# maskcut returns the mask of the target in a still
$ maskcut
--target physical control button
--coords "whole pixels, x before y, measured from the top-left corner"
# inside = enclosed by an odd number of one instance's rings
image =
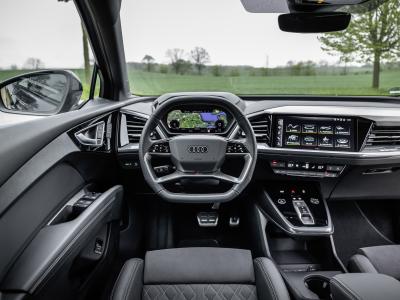
[[[248,152],[246,147],[241,143],[229,142],[227,146],[227,148],[226,152],[229,153],[246,153]]]
[[[327,171],[337,172],[341,172],[343,170],[344,166],[338,165],[327,165],[326,168]]]
[[[283,205],[287,204],[286,203],[286,199],[282,198],[281,198],[277,200],[278,204]]]
[[[286,163],[283,161],[272,160],[270,164],[272,168],[284,168],[286,167]]]
[[[153,145],[150,150],[151,153],[170,153],[169,143],[157,143]]]

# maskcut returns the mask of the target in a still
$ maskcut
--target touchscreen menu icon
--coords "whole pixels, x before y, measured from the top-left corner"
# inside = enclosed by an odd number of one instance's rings
[[[317,146],[317,137],[315,136],[310,135],[306,135],[302,137],[302,145],[305,146]]]
[[[346,137],[336,137],[335,142],[335,147],[338,148],[350,148],[350,140]]]
[[[303,124],[302,131],[304,133],[317,133],[317,126],[314,124]]]
[[[336,126],[335,127],[335,134],[340,135],[350,135],[350,126],[346,125],[338,125]]]
[[[333,147],[333,138],[330,136],[326,136],[326,135],[324,136],[320,136],[319,139],[319,146],[324,147]]]
[[[292,134],[288,136],[286,140],[286,145],[292,146],[296,145],[300,145],[300,136],[296,134]]]
[[[322,134],[333,134],[333,126],[329,125],[320,125],[319,128],[319,133]]]
[[[301,132],[301,128],[299,124],[294,124],[291,123],[287,124],[286,128],[286,132],[295,133],[299,133]]]

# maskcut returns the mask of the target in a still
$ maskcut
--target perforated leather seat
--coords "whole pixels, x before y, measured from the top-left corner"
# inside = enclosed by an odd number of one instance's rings
[[[144,261],[140,259],[132,259],[127,261],[121,271],[113,290],[111,298],[115,300],[136,300],[255,300],[259,299],[266,300],[286,300],[290,298],[281,275],[272,261],[266,258],[258,258],[253,261],[250,251],[234,249],[214,248],[181,248],[152,251],[147,253]]]

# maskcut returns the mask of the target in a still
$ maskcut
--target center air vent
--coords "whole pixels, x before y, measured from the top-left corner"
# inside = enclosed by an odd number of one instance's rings
[[[143,129],[146,122],[146,118],[140,117],[135,115],[125,114],[126,118],[127,131],[128,135],[129,143],[139,143],[140,137]]]
[[[371,131],[369,135],[366,143],[366,147],[375,147],[396,146],[400,146],[400,127],[396,126],[397,127],[391,126],[374,126]]]
[[[257,142],[260,143],[270,144],[271,128],[271,115],[267,114],[263,114],[252,117],[250,117],[249,120],[255,134]]]

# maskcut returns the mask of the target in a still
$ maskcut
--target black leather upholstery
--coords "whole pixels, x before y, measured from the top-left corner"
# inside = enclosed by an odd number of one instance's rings
[[[359,249],[358,254],[351,257],[348,267],[351,272],[372,273],[380,273],[388,275],[400,280],[400,245],[386,245],[384,246],[380,246],[363,248]]]
[[[139,259],[132,259],[126,262],[119,276],[110,299],[117,300],[236,300],[290,300],[289,295],[279,271],[271,260],[264,258],[258,258],[253,262],[250,251],[234,249],[214,248],[181,248],[152,251],[147,253],[144,262]]]
[[[375,300],[379,299],[392,300],[398,300],[400,297],[400,283],[392,277],[381,274],[361,274],[363,273],[351,274],[342,274],[334,276],[331,280],[330,283],[332,298],[336,300]]]

